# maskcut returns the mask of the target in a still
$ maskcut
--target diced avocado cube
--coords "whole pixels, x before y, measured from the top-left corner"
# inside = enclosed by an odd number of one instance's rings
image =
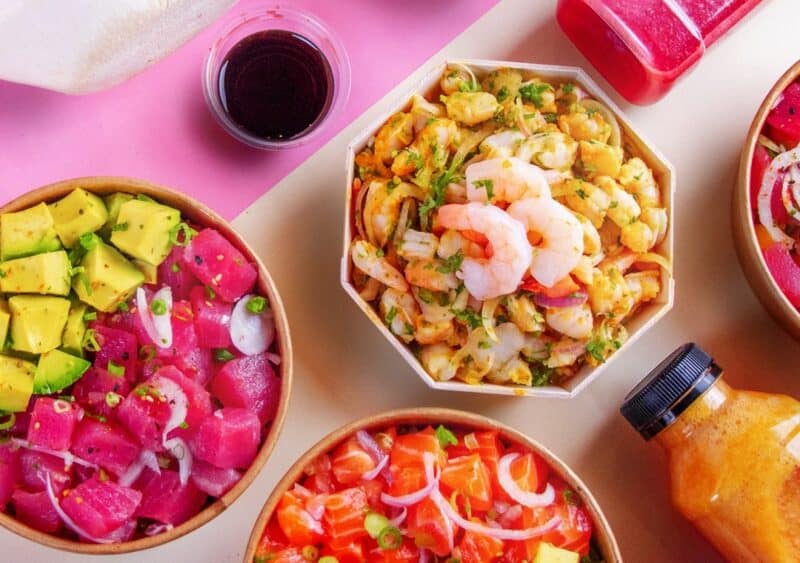
[[[48,207],[44,202],[33,207],[17,212],[0,214],[0,260],[7,260],[39,253],[54,251],[61,248],[61,244],[54,226],[54,219]]]
[[[32,363],[19,358],[0,354],[0,411],[11,412],[20,412],[25,411],[33,391],[33,380],[36,366]]]
[[[63,330],[67,320],[70,306],[69,300],[63,298],[47,296],[15,295],[9,299],[8,303],[11,314],[10,330],[13,350],[35,354],[45,353],[60,346]]]
[[[7,261],[0,264],[0,290],[4,293],[31,293],[67,296],[70,292],[71,276],[71,264],[66,251],[60,250]]]
[[[114,248],[98,240],[95,246],[90,249],[82,259],[81,265],[85,270],[73,279],[73,288],[80,299],[100,311],[107,312],[115,312],[121,303],[127,301],[144,281],[144,274]]]
[[[76,357],[60,350],[52,350],[40,356],[33,380],[33,392],[37,394],[49,394],[57,392],[73,384],[89,369],[91,363],[81,358]]]
[[[535,557],[532,563],[579,563],[580,557],[579,553],[556,547],[551,544],[544,542],[540,543]]]
[[[105,197],[104,200],[108,213],[108,220],[101,230],[102,235],[107,238],[111,236],[112,230],[116,224],[121,206],[134,198],[131,194],[117,192]]]
[[[118,219],[111,236],[111,243],[123,252],[132,257],[157,266],[166,258],[172,247],[171,234],[180,222],[180,212],[173,208],[151,201],[135,199],[122,204],[120,209]]]
[[[132,262],[142,273],[145,279],[144,284],[154,284],[158,283],[158,272],[157,274],[158,267],[154,265],[148,263],[142,260],[136,259],[132,260]]]
[[[66,248],[74,248],[78,243],[81,235],[95,232],[105,224],[108,218],[108,213],[102,200],[97,196],[82,189],[78,188],[65,197],[49,206],[55,224],[55,228],[61,241]]]
[[[7,302],[4,300],[0,299],[0,350],[3,350],[8,336],[8,331],[11,317]]]
[[[62,347],[67,353],[83,357],[83,341],[87,327],[85,316],[88,310],[88,305],[80,301],[73,301],[71,305],[62,337]]]

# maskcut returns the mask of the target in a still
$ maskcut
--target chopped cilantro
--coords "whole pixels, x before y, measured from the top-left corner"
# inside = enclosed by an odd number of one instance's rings
[[[455,435],[448,429],[444,425],[440,425],[436,428],[435,433],[436,437],[439,442],[442,448],[446,448],[451,445],[456,445],[458,441]]]
[[[588,196],[586,192],[586,191],[581,188],[579,188],[575,190],[576,195],[577,195],[582,199],[586,199]]]
[[[604,352],[606,348],[606,342],[602,340],[597,339],[593,339],[586,343],[586,352],[596,360],[601,363],[605,361],[605,357]]]
[[[418,297],[426,304],[432,304],[434,300],[433,292],[425,288],[420,288],[417,293]]]
[[[543,114],[546,122],[549,123],[556,123],[557,121],[557,114],[552,112],[548,112]]]
[[[378,248],[376,252],[377,257],[381,258],[385,256],[385,252],[382,248]]]
[[[532,366],[532,381],[531,385],[535,387],[540,387],[549,385],[552,383],[553,375],[553,370],[541,364]]]
[[[482,319],[480,315],[476,312],[468,307],[462,310],[451,310],[457,319],[467,324],[471,329],[477,328],[482,325]]]
[[[493,181],[490,179],[483,179],[472,182],[473,186],[479,189],[482,188],[486,190],[487,198],[491,200],[494,196],[493,187]]]
[[[570,83],[567,83],[562,85],[562,90],[563,92],[568,94],[573,92],[574,90],[574,85]]]
[[[444,262],[442,266],[437,267],[437,271],[441,273],[452,273],[458,271],[462,264],[464,259],[464,256],[462,250],[456,251],[456,253],[444,260]]]
[[[396,316],[398,311],[397,311],[396,307],[392,306],[386,314],[384,320],[387,325],[391,325],[391,324]]]
[[[498,102],[502,102],[508,98],[509,94],[508,88],[506,86],[502,86],[496,95],[496,98]]]
[[[531,83],[520,87],[519,92],[523,101],[527,101],[533,103],[538,108],[542,108],[544,104],[543,96],[544,92],[548,91],[552,88],[549,84],[543,83]]]

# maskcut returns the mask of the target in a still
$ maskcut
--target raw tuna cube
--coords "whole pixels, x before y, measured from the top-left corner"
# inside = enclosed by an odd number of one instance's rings
[[[178,301],[173,306],[171,323],[173,332],[173,340],[172,347],[166,349],[158,348],[157,353],[159,359],[164,363],[174,365],[180,369],[185,375],[205,385],[211,377],[213,365],[211,351],[200,347],[195,329],[194,314],[190,303],[186,301]]]
[[[74,404],[67,401],[45,397],[39,397],[34,405],[28,430],[27,438],[30,443],[38,446],[55,450],[66,450],[70,447],[72,434],[78,419],[78,409]]]
[[[61,507],[68,516],[82,529],[92,536],[98,538],[103,537],[116,530],[132,518],[142,499],[142,493],[134,489],[122,486],[111,481],[103,481],[93,478],[82,483],[68,493],[61,503]]]
[[[117,417],[124,427],[134,436],[138,439],[140,444],[146,448],[156,451],[162,451],[162,433],[171,413],[171,407],[161,394],[146,383],[141,383],[117,406]]]
[[[31,493],[21,489],[17,489],[12,496],[12,500],[15,510],[16,518],[33,528],[48,533],[56,533],[61,527],[61,518],[55,510],[49,498],[47,492],[41,492]]]
[[[191,378],[201,385],[206,386],[213,375],[213,365],[212,350],[203,348],[195,348],[184,355],[180,355],[172,361],[185,375]]]
[[[173,381],[179,385],[187,397],[188,403],[188,407],[186,419],[187,428],[183,429],[179,428],[170,433],[169,437],[178,436],[186,437],[194,433],[204,418],[211,414],[212,410],[212,406],[210,396],[204,387],[195,381],[187,377],[174,366],[166,366],[158,371],[156,375],[160,377],[164,377]]]
[[[110,422],[104,423],[92,418],[86,417],[78,424],[73,437],[72,451],[75,455],[100,466],[117,475],[121,475],[138,456],[140,451],[140,445],[122,427]]]
[[[782,94],[780,103],[775,106],[768,115],[766,122],[767,136],[790,149],[800,143],[800,83],[796,82],[789,85]]]
[[[100,350],[96,353],[94,365],[114,373],[114,368],[109,368],[109,363],[113,361],[113,365],[124,368],[124,377],[130,381],[134,381],[136,377],[137,349],[137,338],[133,333],[111,328],[94,323],[93,325],[97,342],[100,346]]]
[[[220,468],[247,468],[256,456],[261,437],[261,425],[257,417],[252,411],[239,408],[222,408],[204,419],[189,443],[190,448],[196,457],[213,465]]]
[[[184,249],[182,260],[182,267],[188,268],[202,283],[211,287],[223,301],[234,302],[250,291],[257,278],[257,270],[252,264],[248,263],[243,255],[222,235],[214,229],[203,229]]]
[[[16,414],[16,419],[14,424],[8,431],[12,436],[23,437],[27,435],[27,433],[31,417],[29,412],[20,412]],[[28,409],[32,407],[30,403]]]
[[[77,403],[89,412],[106,416],[111,416],[115,410],[107,401],[108,393],[115,393],[124,397],[130,392],[131,386],[125,377],[113,375],[104,369],[92,367],[74,384],[72,393]]]
[[[20,451],[8,443],[0,445],[0,511],[4,510],[5,506],[22,479],[20,459]]]
[[[198,489],[214,497],[221,497],[237,483],[241,478],[241,473],[235,469],[221,469],[200,460],[194,460],[191,477],[192,481]]]
[[[198,286],[191,291],[191,301],[194,314],[195,329],[197,334],[199,344],[206,348],[226,348],[232,345],[230,334],[230,321],[233,307],[231,303],[226,303],[219,299],[210,291],[206,288]]]
[[[211,388],[212,394],[221,401],[224,406],[231,407],[248,408],[257,414],[262,424],[266,423],[274,419],[280,399],[281,381],[275,374],[265,354],[260,354],[253,356],[245,356],[228,361],[221,367],[212,381]]]
[[[199,283],[189,268],[184,267],[181,263],[181,258],[183,254],[184,248],[179,246],[174,246],[166,259],[158,268],[158,278],[161,284],[170,287],[172,291],[173,300],[184,300],[189,299],[191,289]]]
[[[45,490],[47,476],[49,473],[54,492],[59,493],[70,485],[72,481],[71,473],[67,470],[63,459],[44,453],[24,449],[19,452],[22,474],[22,484],[27,490],[36,492]]]
[[[170,470],[162,470],[160,475],[148,470],[144,477],[140,479],[141,490],[143,495],[142,502],[137,512],[137,516],[152,519],[165,524],[179,525],[199,512],[208,497],[190,481],[185,485],[181,485],[178,472]]]
[[[103,538],[112,542],[117,543],[128,541],[132,539],[137,527],[137,520],[132,518],[128,520],[119,528],[109,533]]]
[[[774,279],[777,284],[789,300],[796,308],[800,309],[800,267],[794,260],[788,249],[783,245],[779,243],[775,243],[763,251],[764,258],[768,268]]]

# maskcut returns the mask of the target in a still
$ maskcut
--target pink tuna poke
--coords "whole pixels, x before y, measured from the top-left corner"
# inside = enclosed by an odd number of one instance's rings
[[[90,190],[74,189],[59,200],[0,215],[0,511],[31,528],[68,540],[100,544],[119,543],[162,534],[188,521],[234,487],[252,465],[273,428],[282,398],[281,351],[271,301],[258,290],[259,269],[219,230],[191,223],[179,210],[142,195],[111,193],[102,197]]]

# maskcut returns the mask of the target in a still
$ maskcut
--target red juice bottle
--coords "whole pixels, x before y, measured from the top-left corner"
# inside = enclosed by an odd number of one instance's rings
[[[698,62],[708,47],[758,4],[762,0],[558,0],[557,20],[567,36],[612,85],[630,102],[642,105],[653,103],[667,93],[677,79]]]

